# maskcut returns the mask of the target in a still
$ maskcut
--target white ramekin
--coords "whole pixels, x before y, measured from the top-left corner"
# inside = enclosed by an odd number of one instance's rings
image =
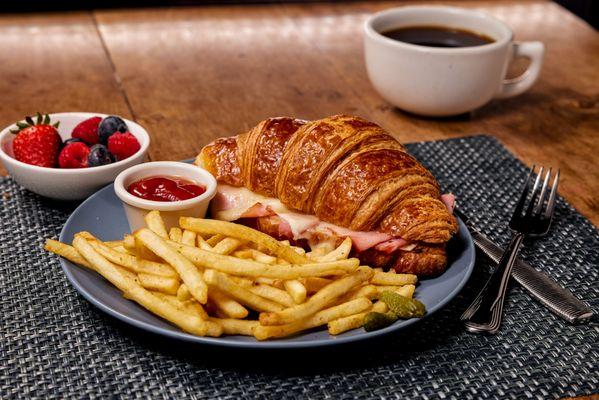
[[[43,196],[60,200],[78,200],[86,198],[105,185],[113,181],[120,172],[127,168],[145,161],[150,142],[150,138],[145,129],[135,122],[124,119],[130,131],[139,141],[141,148],[133,155],[124,160],[101,166],[86,168],[71,169],[49,168],[32,165],[16,160],[13,156],[12,145],[15,135],[9,131],[15,127],[14,123],[0,131],[0,159],[8,172],[17,183],[29,190]],[[52,122],[60,122],[58,130],[62,140],[70,139],[73,128],[79,123],[94,116],[105,117],[106,114],[77,112],[49,114]]]
[[[119,174],[114,181],[115,193],[123,203],[129,225],[132,231],[139,229],[146,226],[144,219],[147,213],[152,210],[159,210],[168,228],[178,226],[179,217],[184,216],[203,218],[208,208],[210,201],[216,194],[217,183],[215,178],[207,171],[197,166],[180,162],[160,161],[140,164],[127,169]],[[187,200],[171,202],[163,202],[141,199],[129,193],[126,188],[132,183],[146,177],[162,175],[179,177],[190,180],[205,186],[206,191],[201,195]]]

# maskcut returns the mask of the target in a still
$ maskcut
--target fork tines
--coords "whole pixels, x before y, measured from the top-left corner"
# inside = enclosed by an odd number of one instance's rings
[[[532,182],[535,172],[536,166],[533,164],[524,186],[511,221],[509,225],[518,225],[522,229],[522,223],[527,222],[533,222],[542,220],[551,219],[554,210],[560,173],[559,168],[554,177],[549,194],[547,194],[552,174],[552,169],[550,168],[545,173],[545,168],[541,166],[534,180],[534,185]],[[527,205],[526,210],[523,215],[524,206]],[[532,190],[529,188],[532,184]]]

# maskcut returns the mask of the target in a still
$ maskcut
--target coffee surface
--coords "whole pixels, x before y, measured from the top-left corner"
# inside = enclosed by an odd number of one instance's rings
[[[395,40],[407,43],[423,46],[453,48],[478,46],[492,43],[494,40],[485,35],[466,30],[437,26],[414,26],[412,27],[405,27],[389,30],[381,33],[382,35]]]

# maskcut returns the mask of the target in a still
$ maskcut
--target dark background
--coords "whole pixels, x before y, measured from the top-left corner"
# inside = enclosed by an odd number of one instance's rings
[[[44,1],[18,1],[11,0],[0,3],[0,12],[22,12],[45,11],[72,10],[80,10],[100,8],[150,7],[161,6],[180,6],[209,4],[213,5],[218,4],[266,3],[276,3],[293,2],[297,3],[306,2],[318,2],[318,0],[296,0],[292,1],[276,0],[263,0],[259,1],[243,0],[124,0],[66,0]],[[560,4],[585,20],[596,29],[599,27],[599,1],[595,0],[555,0],[556,3]]]

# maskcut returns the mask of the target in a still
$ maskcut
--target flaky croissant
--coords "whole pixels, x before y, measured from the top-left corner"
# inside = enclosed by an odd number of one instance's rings
[[[328,223],[360,232],[376,231],[417,244],[416,249],[408,255],[401,252],[385,257],[384,264],[394,263],[402,271],[417,272],[419,263],[416,254],[422,254],[420,264],[427,264],[427,274],[438,272],[440,265],[445,263],[444,245],[457,230],[456,220],[441,199],[439,187],[431,173],[406,151],[403,146],[376,124],[357,117],[340,115],[314,121],[304,121],[291,118],[271,118],[263,121],[248,132],[234,137],[219,139],[203,148],[195,163],[211,172],[220,183],[245,187],[255,193],[279,199],[288,208],[312,215]],[[364,254],[364,258],[383,258],[372,252]],[[434,262],[423,259],[427,253],[435,256]]]

